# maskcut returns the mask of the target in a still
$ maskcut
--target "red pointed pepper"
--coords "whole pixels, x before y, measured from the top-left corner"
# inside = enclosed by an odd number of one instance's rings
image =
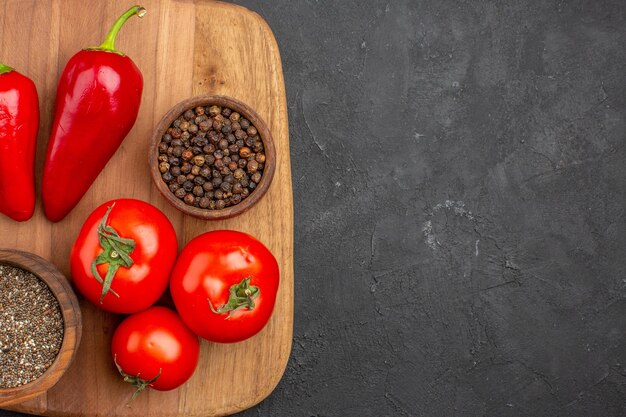
[[[22,221],[30,219],[34,211],[35,197],[34,163],[36,147],[36,141],[39,124],[39,116],[38,97],[35,85],[30,79],[5,65],[0,64],[0,211],[15,220]]]
[[[115,22],[101,46],[80,51],[69,60],[61,76],[57,90],[55,114],[43,174],[42,195],[45,213],[50,221],[60,221],[75,207],[118,148],[135,123],[140,105],[143,86],[143,78],[141,72],[130,58],[115,49],[114,42],[121,27],[133,15],[144,16],[145,8],[135,5],[127,11]]]

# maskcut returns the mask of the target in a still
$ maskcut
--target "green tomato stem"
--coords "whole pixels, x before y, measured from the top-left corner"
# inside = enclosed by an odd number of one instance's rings
[[[208,299],[209,307],[214,314],[223,314],[228,313],[227,318],[231,317],[235,312],[243,309],[252,310],[255,308],[254,300],[260,296],[260,288],[250,285],[251,277],[245,277],[240,283],[232,285],[229,290],[229,298],[226,304],[221,305],[216,309],[210,299]]]
[[[107,210],[98,227],[98,236],[100,244],[103,250],[93,261],[91,265],[91,271],[95,279],[103,286],[99,303],[103,303],[104,298],[109,292],[119,298],[119,296],[111,287],[112,282],[118,269],[121,267],[129,268],[135,263],[129,255],[134,251],[136,244],[134,240],[120,237],[118,232],[111,226],[107,224],[109,215],[115,204],[114,202]],[[107,272],[104,280],[100,275],[96,266],[101,264],[108,264]]]

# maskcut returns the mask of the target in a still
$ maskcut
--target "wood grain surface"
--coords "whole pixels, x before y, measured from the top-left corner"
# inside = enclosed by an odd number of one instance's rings
[[[142,199],[159,207],[171,220],[178,233],[180,248],[193,237],[210,230],[233,229],[251,233],[267,245],[277,258],[281,269],[281,283],[273,317],[261,333],[240,344],[224,345],[202,342],[200,365],[191,380],[180,389],[168,392],[148,392],[141,394],[129,409],[125,404],[133,389],[121,381],[110,359],[109,342],[120,316],[102,312],[81,300],[84,327],[81,345],[74,363],[56,386],[43,395],[11,408],[26,413],[56,416],[214,416],[231,414],[254,405],[270,394],[283,374],[291,348],[293,313],[293,213],[286,100],[279,50],[270,29],[259,16],[241,7],[217,2],[181,0],[144,1],[148,14],[142,19],[132,18],[121,31],[116,46],[131,57],[142,71],[145,82],[142,105],[137,122],[121,147],[72,213],[60,223],[53,224],[45,219],[39,199],[35,215],[29,222],[19,224],[5,217],[0,218],[0,247],[17,248],[35,253],[51,261],[69,277],[68,258],[71,246],[84,219],[99,204],[114,198],[127,197]],[[167,203],[151,182],[147,159],[149,138],[160,118],[179,101],[201,94],[218,94],[232,96],[252,106],[271,128],[278,155],[275,176],[267,195],[244,215],[229,220],[210,222],[185,216]],[[132,4],[123,1],[45,0],[9,0],[0,5],[0,61],[31,77],[38,87],[42,114],[36,163],[38,195],[44,155],[52,117],[55,88],[64,65],[77,50],[100,43],[113,21]]]

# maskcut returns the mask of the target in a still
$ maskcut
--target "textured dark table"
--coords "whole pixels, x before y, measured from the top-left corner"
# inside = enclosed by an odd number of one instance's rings
[[[285,376],[274,393],[264,402],[240,416],[358,416],[554,416],[609,417],[626,415],[626,151],[626,3],[622,1],[334,1],[237,1],[260,13],[271,25],[281,48],[288,94],[295,207],[296,306],[293,351]],[[0,411],[0,417],[16,415]]]

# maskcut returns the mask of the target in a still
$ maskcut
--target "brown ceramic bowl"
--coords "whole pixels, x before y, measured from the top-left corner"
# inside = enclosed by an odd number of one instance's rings
[[[64,324],[64,333],[60,351],[51,366],[37,379],[19,387],[0,389],[0,407],[24,401],[43,393],[55,385],[70,365],[79,346],[82,330],[82,319],[79,303],[66,277],[52,264],[39,256],[26,252],[8,249],[0,249],[0,263],[13,266],[30,272],[45,282],[59,303]]]
[[[223,96],[199,96],[182,101],[172,108],[161,120],[157,126],[151,140],[149,152],[149,162],[153,181],[160,192],[168,202],[179,210],[194,217],[209,220],[219,220],[231,218],[245,212],[260,200],[267,191],[273,178],[276,165],[276,151],[270,130],[258,114],[248,105],[231,97]],[[158,146],[162,137],[174,121],[187,110],[200,106],[207,106],[216,105],[230,108],[249,120],[257,129],[265,150],[266,160],[261,180],[255,190],[238,204],[219,210],[211,210],[187,205],[172,193],[163,179],[158,168]]]

